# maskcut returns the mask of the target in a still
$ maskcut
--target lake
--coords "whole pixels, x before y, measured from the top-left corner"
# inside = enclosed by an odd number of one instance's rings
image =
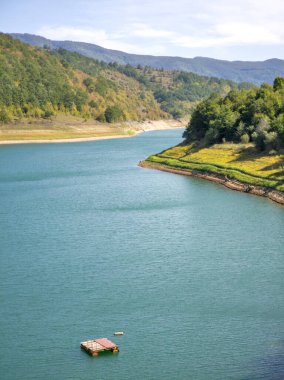
[[[279,380],[284,378],[284,207],[263,198],[236,192],[206,181],[137,167],[137,163],[149,155],[179,143],[182,130],[148,132],[131,138],[79,143],[0,146],[0,229],[1,241],[0,274],[1,301],[0,316],[0,367],[2,380],[61,379],[87,380],[170,379],[218,380],[223,379],[252,379]],[[81,340],[106,337],[119,344],[120,354],[105,354],[93,359],[80,349]],[[124,337],[112,337],[113,331],[124,331]]]

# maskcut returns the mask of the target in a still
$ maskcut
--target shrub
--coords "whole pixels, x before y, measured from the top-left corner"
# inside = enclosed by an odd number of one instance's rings
[[[96,119],[98,121],[102,122],[106,122],[105,113],[101,113],[103,114],[98,115]]]
[[[87,79],[84,79],[83,83],[87,88],[90,93],[93,93],[91,92],[95,91],[95,85],[94,81],[90,78],[85,78]]]
[[[4,123],[8,123],[8,122],[12,121],[12,118],[10,114],[7,110],[6,108],[2,108],[1,110],[0,108],[0,122]]]
[[[260,150],[261,151],[265,150],[264,135],[262,133],[254,132],[253,132],[252,136],[252,140],[254,141],[256,148]]]
[[[245,134],[242,135],[240,139],[241,141],[241,143],[245,144],[249,143],[250,137],[249,139],[249,135],[245,133]]]
[[[276,132],[266,132],[265,135],[264,141],[266,149],[277,149],[278,136]]]
[[[92,99],[89,103],[89,106],[92,108],[97,108],[98,106],[97,102],[93,100]]]
[[[54,115],[54,112],[51,110],[45,110],[43,116],[46,120],[47,119],[52,118],[50,117]]]
[[[183,112],[182,111],[178,109],[174,109],[171,113],[174,119],[179,119],[183,116]]]

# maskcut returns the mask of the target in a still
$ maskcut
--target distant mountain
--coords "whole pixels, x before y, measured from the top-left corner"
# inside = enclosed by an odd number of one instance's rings
[[[191,72],[201,75],[216,77],[231,80],[238,82],[250,82],[258,85],[264,82],[272,83],[276,76],[284,76],[284,60],[276,59],[271,59],[264,61],[255,62],[243,61],[228,61],[202,57],[188,58],[160,56],[142,55],[131,54],[114,50],[106,49],[97,45],[83,42],[63,41],[53,41],[40,36],[25,34],[12,33],[11,36],[28,44],[41,47],[46,46],[52,49],[62,48],[74,52],[105,62],[116,62],[120,64],[124,64],[148,66],[155,68],[162,68],[168,70],[179,70]]]

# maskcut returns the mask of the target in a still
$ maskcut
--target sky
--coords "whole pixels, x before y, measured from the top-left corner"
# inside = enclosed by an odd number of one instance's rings
[[[40,35],[53,40],[68,40],[90,42],[110,49],[121,50],[128,53],[191,57],[199,56],[230,60],[247,60],[254,61],[272,58],[279,58],[284,59],[284,0],[131,0],[0,0],[0,31],[7,33],[28,33]]]

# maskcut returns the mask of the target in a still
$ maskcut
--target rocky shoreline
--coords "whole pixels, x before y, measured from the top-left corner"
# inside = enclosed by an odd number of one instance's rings
[[[284,205],[284,193],[279,191],[264,187],[257,186],[251,185],[234,180],[229,179],[225,176],[219,175],[213,173],[187,169],[180,169],[168,166],[163,164],[146,161],[142,161],[138,163],[140,167],[159,170],[177,174],[189,176],[193,176],[204,179],[221,184],[226,187],[230,189],[243,192],[268,198],[273,201],[278,203]]]

